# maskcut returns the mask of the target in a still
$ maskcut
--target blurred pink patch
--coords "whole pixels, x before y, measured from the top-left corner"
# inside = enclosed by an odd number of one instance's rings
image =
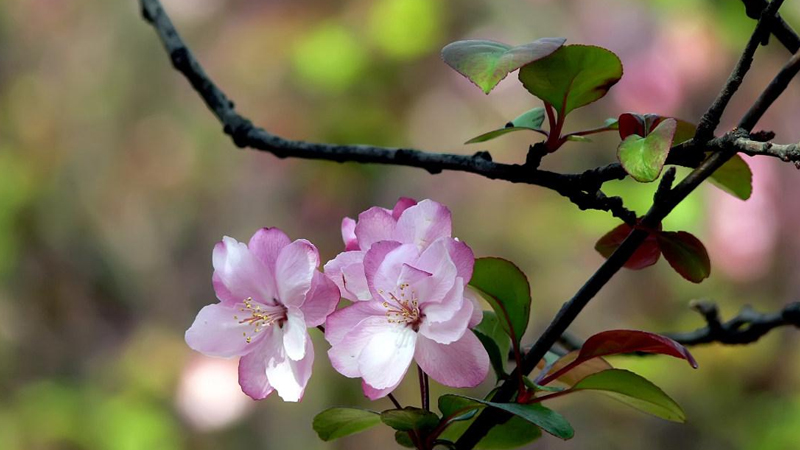
[[[778,235],[778,211],[776,201],[778,189],[773,161],[769,161],[764,158],[745,158],[753,173],[753,194],[749,200],[742,201],[718,189],[709,192],[710,226],[710,237],[708,245],[714,267],[739,282],[747,282],[764,276],[770,267]]]
[[[683,84],[671,61],[657,52],[644,52],[624,60],[625,74],[622,79],[612,91],[615,100],[623,110],[644,113],[650,112],[667,115],[673,114],[678,108],[684,97],[684,89]]]
[[[244,416],[252,404],[247,396],[242,393],[237,385],[230,382],[238,375],[237,362],[233,360],[214,359],[202,357],[196,357],[183,370],[176,395],[176,407],[180,413],[193,428],[203,431],[211,431],[221,429],[231,425]]]

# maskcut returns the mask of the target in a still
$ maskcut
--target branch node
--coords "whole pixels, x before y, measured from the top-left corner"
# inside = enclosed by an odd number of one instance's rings
[[[664,174],[661,179],[658,187],[654,195],[654,202],[659,203],[663,202],[665,197],[671,192],[673,182],[675,181],[676,175],[676,167],[670,167]]]
[[[488,151],[479,151],[475,153],[472,156],[473,159],[479,159],[487,161],[493,161],[493,159],[491,155]]]
[[[526,168],[536,170],[540,165],[543,157],[548,154],[547,148],[544,142],[539,142],[535,144],[530,146],[529,145],[529,150],[526,156],[526,160],[524,165]]]

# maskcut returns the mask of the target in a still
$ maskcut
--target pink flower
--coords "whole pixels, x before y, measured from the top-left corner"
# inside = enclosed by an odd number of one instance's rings
[[[332,314],[327,320],[325,337],[332,346],[328,354],[335,369],[347,377],[362,377],[365,394],[372,399],[383,397],[396,388],[403,378],[413,360],[436,381],[452,387],[472,387],[483,381],[488,373],[489,361],[486,351],[470,329],[480,322],[482,315],[475,296],[466,286],[472,275],[474,255],[467,245],[451,237],[450,212],[442,205],[427,199],[415,205],[407,199],[401,199],[393,213],[381,208],[373,208],[361,214],[355,227],[342,226],[346,245],[355,248],[342,254],[326,265],[326,274],[341,286],[355,303]],[[354,228],[355,241],[344,229]]]
[[[342,221],[342,235],[345,245],[345,252],[339,254],[336,258],[325,265],[325,274],[337,284],[343,297],[352,301],[370,300],[372,297],[368,288],[363,264],[364,256],[374,243],[381,241],[394,241],[406,244],[414,244],[421,252],[440,237],[451,237],[451,213],[445,206],[430,200],[424,200],[419,203],[409,198],[401,198],[392,210],[379,207],[373,207],[359,214],[358,222],[348,217]],[[455,259],[461,261],[474,260],[471,250],[466,245],[454,246],[450,249],[455,252],[464,251],[469,253]],[[470,268],[466,281],[472,276]]]
[[[286,234],[276,228],[262,228],[254,234],[247,245],[227,236],[215,246],[213,253],[213,285],[220,302],[203,307],[184,337],[191,348],[209,356],[228,357],[242,356],[239,362],[239,383],[244,393],[255,399],[263,399],[276,390],[284,401],[300,401],[311,372],[315,352],[306,328],[321,325],[329,314],[335,309],[340,297],[335,285],[317,270],[319,257],[316,247],[306,240],[290,241]]]

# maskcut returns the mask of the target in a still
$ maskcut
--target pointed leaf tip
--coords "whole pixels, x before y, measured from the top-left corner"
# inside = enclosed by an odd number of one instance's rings
[[[662,354],[686,360],[693,368],[697,368],[698,364],[689,351],[681,344],[665,336],[638,330],[610,330],[593,335],[583,345],[576,361],[583,361],[593,358],[617,354],[634,353],[638,352]]]
[[[442,49],[441,57],[448,65],[467,78],[487,94],[510,73],[529,63],[545,57],[551,54],[564,44],[565,38],[543,38],[533,42],[518,46],[512,46],[499,42],[487,40],[464,40],[451,43]]]

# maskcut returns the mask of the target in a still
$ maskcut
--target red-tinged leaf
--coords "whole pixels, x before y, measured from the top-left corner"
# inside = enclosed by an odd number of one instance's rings
[[[581,380],[590,375],[613,368],[605,359],[598,357],[584,362],[552,380],[567,387],[571,387]],[[579,351],[572,351],[557,360],[550,369],[548,374],[556,374],[579,358]]]
[[[701,241],[691,234],[686,232],[664,232],[659,234],[658,241],[662,252],[669,263],[678,273],[686,279],[695,283],[699,283],[710,275],[710,260],[707,252]]]
[[[645,137],[633,133],[622,141],[618,147],[617,156],[624,169],[638,182],[652,182],[659,177],[665,163],[673,141],[677,126],[676,119],[667,118],[659,122],[652,130],[648,130],[648,122],[653,116],[645,116]]]
[[[638,270],[650,266],[656,263],[661,255],[661,251],[655,236],[650,234],[624,265],[627,269]],[[597,241],[595,248],[601,255],[608,259],[615,250],[616,250],[630,233],[633,229],[628,225],[623,223],[606,234]]]
[[[663,354],[687,360],[693,368],[697,368],[697,363],[687,349],[677,342],[667,337],[652,333],[635,330],[612,330],[595,334],[584,343],[574,364],[594,358],[611,355],[637,352]]]
[[[624,113],[619,116],[618,122],[619,126],[618,130],[621,139],[624,139],[631,135],[645,136],[645,128],[644,119],[641,115],[633,113]]]
[[[647,114],[643,115],[635,113],[624,113],[618,117],[620,138],[623,140],[629,136],[634,134],[645,137],[664,120],[670,117],[653,114]],[[673,146],[693,138],[696,131],[696,126],[689,122],[677,118],[673,118],[677,122],[675,134],[673,140]]]

